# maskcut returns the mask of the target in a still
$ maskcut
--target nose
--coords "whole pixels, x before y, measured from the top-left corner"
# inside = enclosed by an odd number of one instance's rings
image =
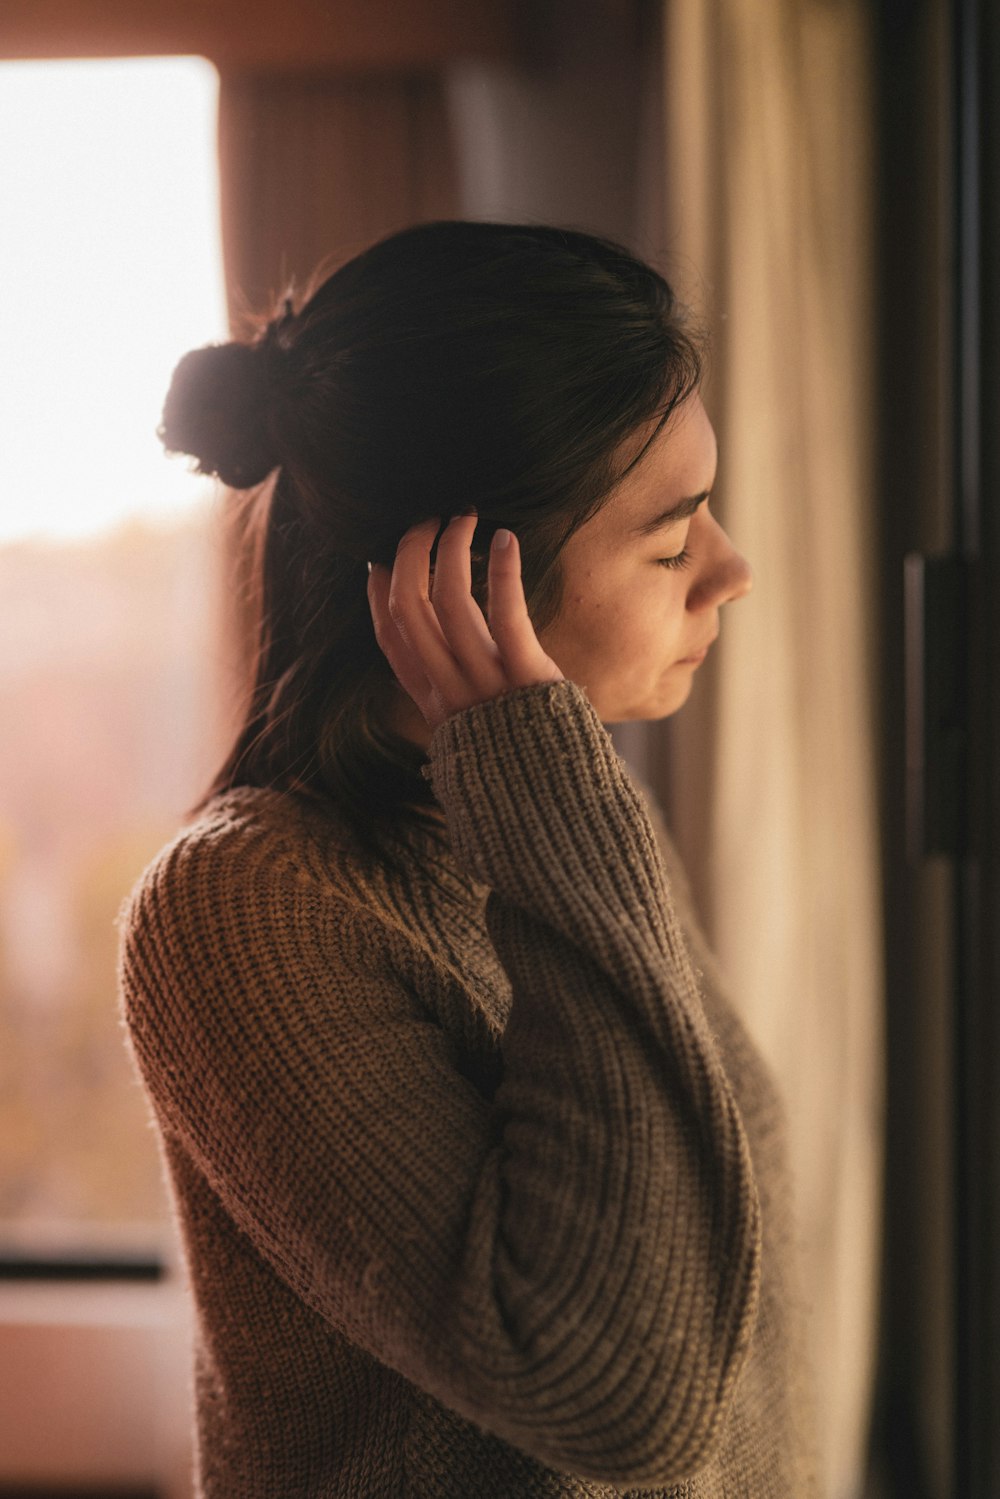
[[[712,532],[704,569],[694,583],[688,598],[688,608],[694,610],[709,607],[717,607],[747,595],[753,586],[753,574],[747,559],[734,547],[726,532],[713,516],[709,515],[704,518],[711,524]]]
[[[752,570],[746,558],[732,546],[731,555],[727,563],[725,580],[721,602],[728,602],[743,597],[751,591],[753,584]]]

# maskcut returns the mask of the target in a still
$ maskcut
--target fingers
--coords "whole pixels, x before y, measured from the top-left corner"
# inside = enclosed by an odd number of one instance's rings
[[[471,546],[478,519],[474,513],[453,518],[439,537],[431,591],[431,601],[443,634],[452,653],[468,673],[475,675],[486,669],[491,680],[499,666],[499,653],[481,609],[472,594]]]
[[[561,672],[541,648],[528,616],[521,578],[519,547],[509,531],[497,532],[489,559],[489,625],[472,593],[470,549],[477,522],[473,514],[453,518],[439,536],[432,581],[429,557],[440,525],[436,519],[417,524],[402,537],[391,572],[377,563],[370,572],[368,594],[376,637],[396,677],[432,728],[456,711],[497,696],[511,687],[561,679]]]
[[[438,526],[437,521],[424,522],[404,534],[397,551],[389,594],[389,613],[407,647],[417,656],[432,686],[448,701],[464,699],[470,688],[483,699],[501,690],[499,655],[483,616],[471,593],[470,544],[476,523],[475,516],[461,516],[450,521],[439,538],[433,585],[429,582],[429,557]]]
[[[380,564],[373,564],[368,579],[368,598],[377,642],[401,687],[416,704],[425,718],[433,710],[431,686],[418,656],[406,644],[391,618],[389,610],[389,598],[391,575],[388,569]]]
[[[472,584],[470,551],[471,541],[479,518],[471,510],[468,514],[452,517],[440,532],[438,538],[435,568],[432,575],[430,587],[431,599],[440,612],[440,606],[444,601],[446,585],[451,584],[453,593],[470,592]]]
[[[510,685],[528,685],[535,682],[561,679],[562,673],[542,649],[529,616],[523,588],[519,544],[513,532],[501,528],[495,533],[490,553],[488,607],[489,629],[498,647]]]
[[[436,518],[419,523],[406,532],[399,542],[392,571],[388,599],[389,615],[406,647],[417,655],[433,671],[448,670],[451,654],[430,598],[430,553],[441,522]]]
[[[451,521],[439,541],[433,586],[430,581],[430,553],[440,525],[435,518],[412,527],[399,542],[392,571],[375,564],[370,574],[368,593],[377,640],[397,679],[432,727],[458,708],[496,695],[503,687],[499,655],[478,605],[472,597],[469,546],[476,522],[473,515]]]

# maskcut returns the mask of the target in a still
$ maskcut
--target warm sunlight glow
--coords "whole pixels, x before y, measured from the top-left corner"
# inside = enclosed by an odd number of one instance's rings
[[[174,516],[204,498],[210,486],[188,473],[181,460],[166,461],[154,433],[171,370],[186,349],[226,337],[219,239],[216,146],[217,73],[201,58],[171,58],[1,64],[0,69],[0,372],[0,543],[21,535],[75,536],[106,529],[130,514]]]

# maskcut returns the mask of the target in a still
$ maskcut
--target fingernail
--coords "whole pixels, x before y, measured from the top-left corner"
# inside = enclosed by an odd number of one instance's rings
[[[507,547],[510,542],[512,533],[508,529],[500,528],[494,533],[493,542],[494,547],[499,550]]]
[[[366,565],[367,565],[367,569],[369,576],[372,571],[372,564],[369,560]]]
[[[477,507],[471,506],[462,512],[462,516],[478,516],[478,512]]]

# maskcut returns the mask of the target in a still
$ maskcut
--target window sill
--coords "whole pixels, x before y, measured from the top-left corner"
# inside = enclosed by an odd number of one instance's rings
[[[176,1281],[150,1282],[0,1280],[0,1407],[5,1415],[0,1431],[0,1492],[13,1486],[154,1489],[165,1499],[190,1499],[189,1339],[190,1313],[186,1294]]]

